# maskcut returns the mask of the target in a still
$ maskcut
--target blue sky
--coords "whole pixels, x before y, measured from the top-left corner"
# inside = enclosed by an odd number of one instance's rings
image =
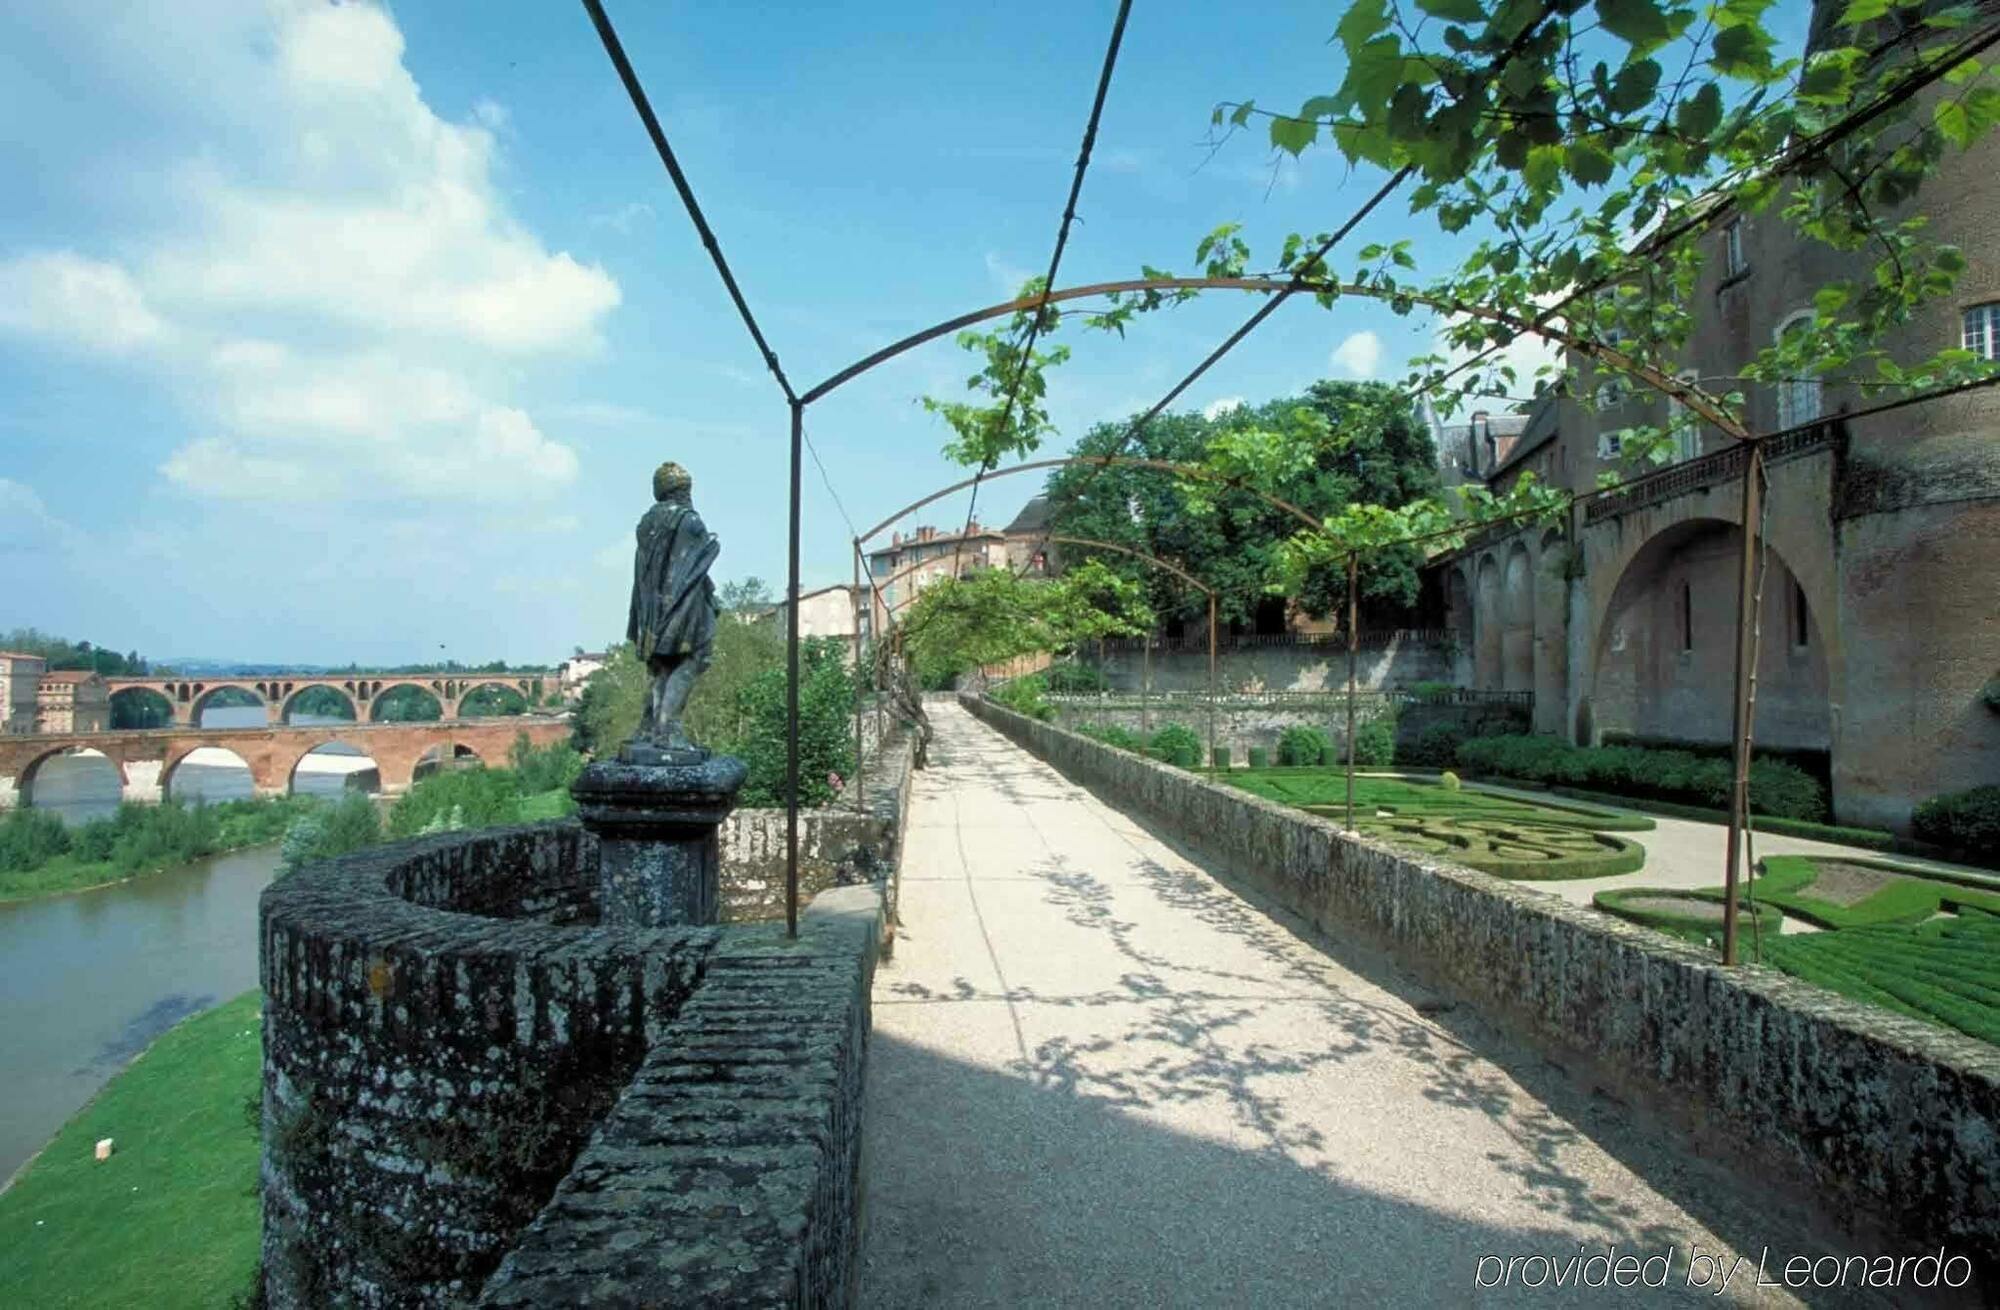
[[[783,579],[786,412],[693,234],[580,5],[181,3],[0,6],[0,115],[21,125],[0,147],[12,195],[0,218],[0,619],[153,654],[315,662],[557,658],[622,630],[631,532],[654,464],[673,457],[694,471],[697,503],[724,544],[717,575]],[[903,333],[1003,297],[1046,262],[1114,3],[705,5],[615,0],[609,7],[752,304],[789,372],[802,387]],[[1338,84],[1337,4],[1267,4],[1255,13],[1141,1],[1132,18],[1061,281],[1135,275],[1141,262],[1184,270],[1201,233],[1240,220],[1262,263],[1288,231],[1333,226],[1378,182],[1323,150],[1280,162],[1252,135],[1209,155],[1208,113],[1218,98],[1287,106]],[[848,511],[862,526],[958,475],[916,396],[956,390],[970,366],[941,342],[904,357],[813,408],[808,425]],[[1321,376],[1393,376],[1429,343],[1429,325],[1345,301],[1334,312],[1289,305],[1186,398],[1190,407],[1283,394]],[[1185,307],[1119,339],[1085,336],[1050,388],[1063,439],[1152,402],[1252,307],[1239,297]],[[847,526],[809,467],[805,527],[807,586],[848,577]],[[1033,490],[1031,474],[982,492],[981,518],[1004,521]],[[1413,234],[1393,202],[1352,244]],[[957,523],[963,500],[931,514]]]

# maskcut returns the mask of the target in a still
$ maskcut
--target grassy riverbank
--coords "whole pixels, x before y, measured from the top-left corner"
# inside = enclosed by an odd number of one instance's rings
[[[70,1120],[0,1198],[0,1305],[44,1307],[125,1305],[219,1307],[248,1292],[259,1254],[258,1134],[245,1105],[258,1091],[260,1056],[260,995],[253,991],[190,1019],[167,1032]],[[116,1148],[108,1162],[94,1160],[94,1144],[109,1136]]]
[[[278,841],[295,819],[324,803],[296,796],[232,801],[204,806],[122,804],[114,816],[69,828],[51,813],[25,808],[13,810],[0,825],[0,902],[23,900],[120,882],[212,855]]]

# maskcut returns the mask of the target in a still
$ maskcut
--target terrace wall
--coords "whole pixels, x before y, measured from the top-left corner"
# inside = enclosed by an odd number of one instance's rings
[[[1159,825],[1331,934],[1357,936],[1381,947],[1428,984],[1516,1028],[1604,1081],[1727,1138],[1729,1146],[1808,1183],[1830,1211],[1850,1206],[1916,1238],[1968,1254],[1988,1275],[2000,1265],[2000,1049],[1755,966],[1726,969],[1695,946],[1483,875],[1342,832],[1335,824],[966,696],[968,710],[1084,786]]]

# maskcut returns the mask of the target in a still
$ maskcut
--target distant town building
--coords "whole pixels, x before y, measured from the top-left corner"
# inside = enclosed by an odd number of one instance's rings
[[[1005,566],[1009,563],[1008,538],[1004,531],[981,525],[974,519],[963,534],[940,534],[934,526],[920,526],[907,536],[897,531],[889,544],[868,553],[869,571],[876,593],[871,615],[875,630],[884,630],[891,617],[899,615],[926,586],[956,570],[960,577],[983,568]]]
[[[559,690],[564,698],[571,698],[580,695],[583,685],[591,675],[604,668],[608,660],[608,654],[604,652],[592,653],[580,653],[561,663],[558,667]]]
[[[36,732],[44,734],[86,733],[108,731],[110,715],[108,686],[102,675],[86,670],[61,670],[42,674],[37,687]]]
[[[802,594],[800,599],[799,630],[801,638],[815,637],[840,639],[846,646],[848,660],[854,659],[856,620],[853,586],[841,582]],[[787,629],[787,605],[781,602],[756,611],[752,617],[758,622],[771,622],[781,634]],[[864,637],[868,629],[868,615],[861,616],[861,629]]]
[[[20,652],[0,651],[0,733],[15,734],[32,733],[35,729],[39,699],[39,684],[47,666],[43,657]]]
[[[1060,571],[1059,553],[1055,544],[1047,540],[1054,509],[1044,492],[1031,498],[1003,531],[1008,563],[1016,572],[1053,574]]]
[[[1475,410],[1462,422],[1448,424],[1441,421],[1427,398],[1422,405],[1422,414],[1429,427],[1437,457],[1440,482],[1445,488],[1488,481],[1499,467],[1507,463],[1529,427],[1531,415]],[[1541,424],[1552,434],[1552,419]]]

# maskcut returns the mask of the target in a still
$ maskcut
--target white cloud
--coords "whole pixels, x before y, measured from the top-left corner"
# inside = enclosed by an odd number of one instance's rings
[[[651,222],[656,216],[656,212],[651,205],[643,202],[630,202],[611,211],[594,215],[588,220],[592,226],[611,229],[622,236],[629,235],[642,222]]]
[[[1358,379],[1371,379],[1375,377],[1383,356],[1383,344],[1375,332],[1366,330],[1349,335],[1332,351],[1330,358],[1330,366],[1341,371],[1348,377]]]
[[[122,267],[67,251],[31,252],[0,262],[0,329],[94,352],[121,354],[156,343],[166,335],[166,325],[148,305],[140,288]]]
[[[1203,408],[1202,412],[1205,418],[1212,421],[1233,410],[1241,408],[1245,403],[1245,398],[1241,396],[1219,398]]]
[[[163,85],[200,97],[203,112],[230,126],[219,147],[203,139],[168,176],[161,229],[131,237],[119,262],[70,251],[28,252],[0,262],[0,328],[103,354],[144,357],[179,387],[200,436],[171,454],[160,470],[175,489],[219,498],[518,499],[539,497],[575,479],[576,453],[546,436],[509,394],[524,367],[540,356],[591,351],[620,290],[604,270],[548,248],[513,216],[494,182],[503,107],[481,99],[463,124],[438,117],[403,63],[403,35],[376,5],[276,1],[216,16],[202,79],[183,68],[158,74]]]
[[[996,252],[988,251],[984,256],[984,263],[989,276],[996,288],[1004,295],[1010,298],[1018,295],[1023,285],[1030,279],[1041,275],[1013,264]]]
[[[0,557],[18,554],[38,554],[71,550],[79,543],[79,534],[72,526],[50,514],[38,495],[26,484],[0,477]]]

